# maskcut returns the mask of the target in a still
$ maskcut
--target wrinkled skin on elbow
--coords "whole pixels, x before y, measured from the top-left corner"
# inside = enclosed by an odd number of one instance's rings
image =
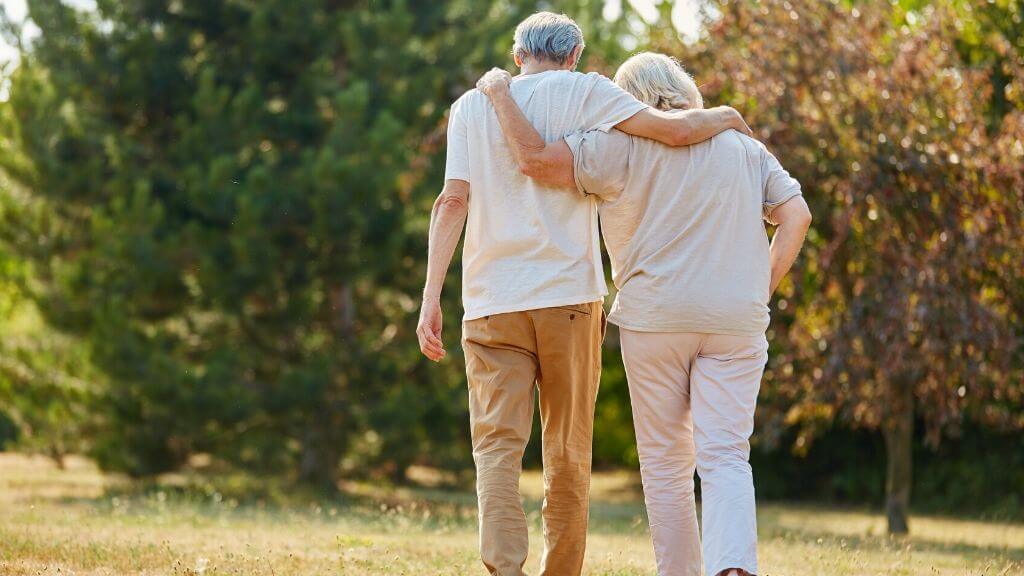
[[[436,204],[438,210],[453,213],[465,212],[468,208],[468,188],[464,190],[460,187],[447,186],[438,197]]]
[[[803,197],[798,196],[791,199],[775,209],[772,213],[768,223],[778,226],[784,226],[795,229],[801,229],[805,231],[809,228],[812,220],[812,216],[806,202]]]
[[[803,204],[803,209],[801,215],[801,223],[804,228],[809,228],[813,220],[812,214],[806,204]]]
[[[671,131],[668,136],[672,146],[684,146],[694,143],[696,137],[693,131],[687,123],[683,122],[677,122],[674,126],[674,130]]]

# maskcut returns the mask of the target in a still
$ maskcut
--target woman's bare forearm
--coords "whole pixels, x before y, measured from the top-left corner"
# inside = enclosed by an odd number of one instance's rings
[[[515,102],[508,90],[498,91],[491,95],[491,100],[494,107],[504,136],[517,163],[521,166],[528,162],[530,157],[542,153],[547,144],[541,135],[532,125]]]
[[[803,232],[798,230],[792,225],[780,225],[776,231],[770,247],[771,276],[770,285],[770,294],[774,294],[782,280],[788,273],[801,249],[804,237]]]
[[[771,270],[770,287],[770,294],[774,294],[782,280],[789,272],[800,251],[811,221],[811,215],[803,198],[795,197],[773,211],[772,217],[779,223],[770,246],[770,262]]]

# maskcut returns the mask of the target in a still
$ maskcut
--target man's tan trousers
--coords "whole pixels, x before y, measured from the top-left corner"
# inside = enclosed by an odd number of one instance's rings
[[[600,348],[604,331],[604,317],[601,302],[500,314],[463,322],[463,345],[466,356],[473,455],[477,471],[481,559],[491,574],[503,576],[521,576],[528,552],[527,524],[520,498],[519,483],[523,454],[531,433],[536,388],[540,406],[544,476],[544,501],[542,509],[545,545],[541,563],[542,576],[575,576],[581,573],[585,550],[588,516],[594,410],[601,367]]]

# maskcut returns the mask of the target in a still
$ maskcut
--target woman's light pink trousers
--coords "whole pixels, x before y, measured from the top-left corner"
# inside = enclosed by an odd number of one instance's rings
[[[701,573],[701,547],[694,496],[694,470],[701,478],[703,558],[706,576],[716,576],[724,570],[735,568],[757,575],[755,500],[749,454],[757,394],[767,358],[767,342],[764,336],[737,336],[691,333],[653,333],[620,329],[622,352],[627,373],[645,497],[659,576],[695,576]]]

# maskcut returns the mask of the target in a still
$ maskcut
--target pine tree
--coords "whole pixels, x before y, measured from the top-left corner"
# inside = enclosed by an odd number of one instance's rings
[[[424,262],[426,218],[441,177],[439,158],[446,108],[489,65],[503,63],[511,29],[526,9],[478,2],[340,2],[327,0],[207,1],[99,1],[95,12],[80,12],[56,0],[29,1],[30,17],[42,31],[10,79],[10,100],[0,114],[0,168],[30,192],[31,212],[11,205],[3,214],[4,240],[37,265],[38,287],[33,294],[50,325],[82,338],[110,383],[105,403],[108,427],[97,441],[95,455],[106,466],[142,475],[173,469],[198,452],[208,452],[248,468],[297,470],[307,482],[332,486],[344,458],[368,464],[390,459],[396,477],[427,445],[461,441],[465,407],[459,366],[429,367],[415,352],[413,331]],[[452,287],[446,309],[456,310],[458,289]]]

